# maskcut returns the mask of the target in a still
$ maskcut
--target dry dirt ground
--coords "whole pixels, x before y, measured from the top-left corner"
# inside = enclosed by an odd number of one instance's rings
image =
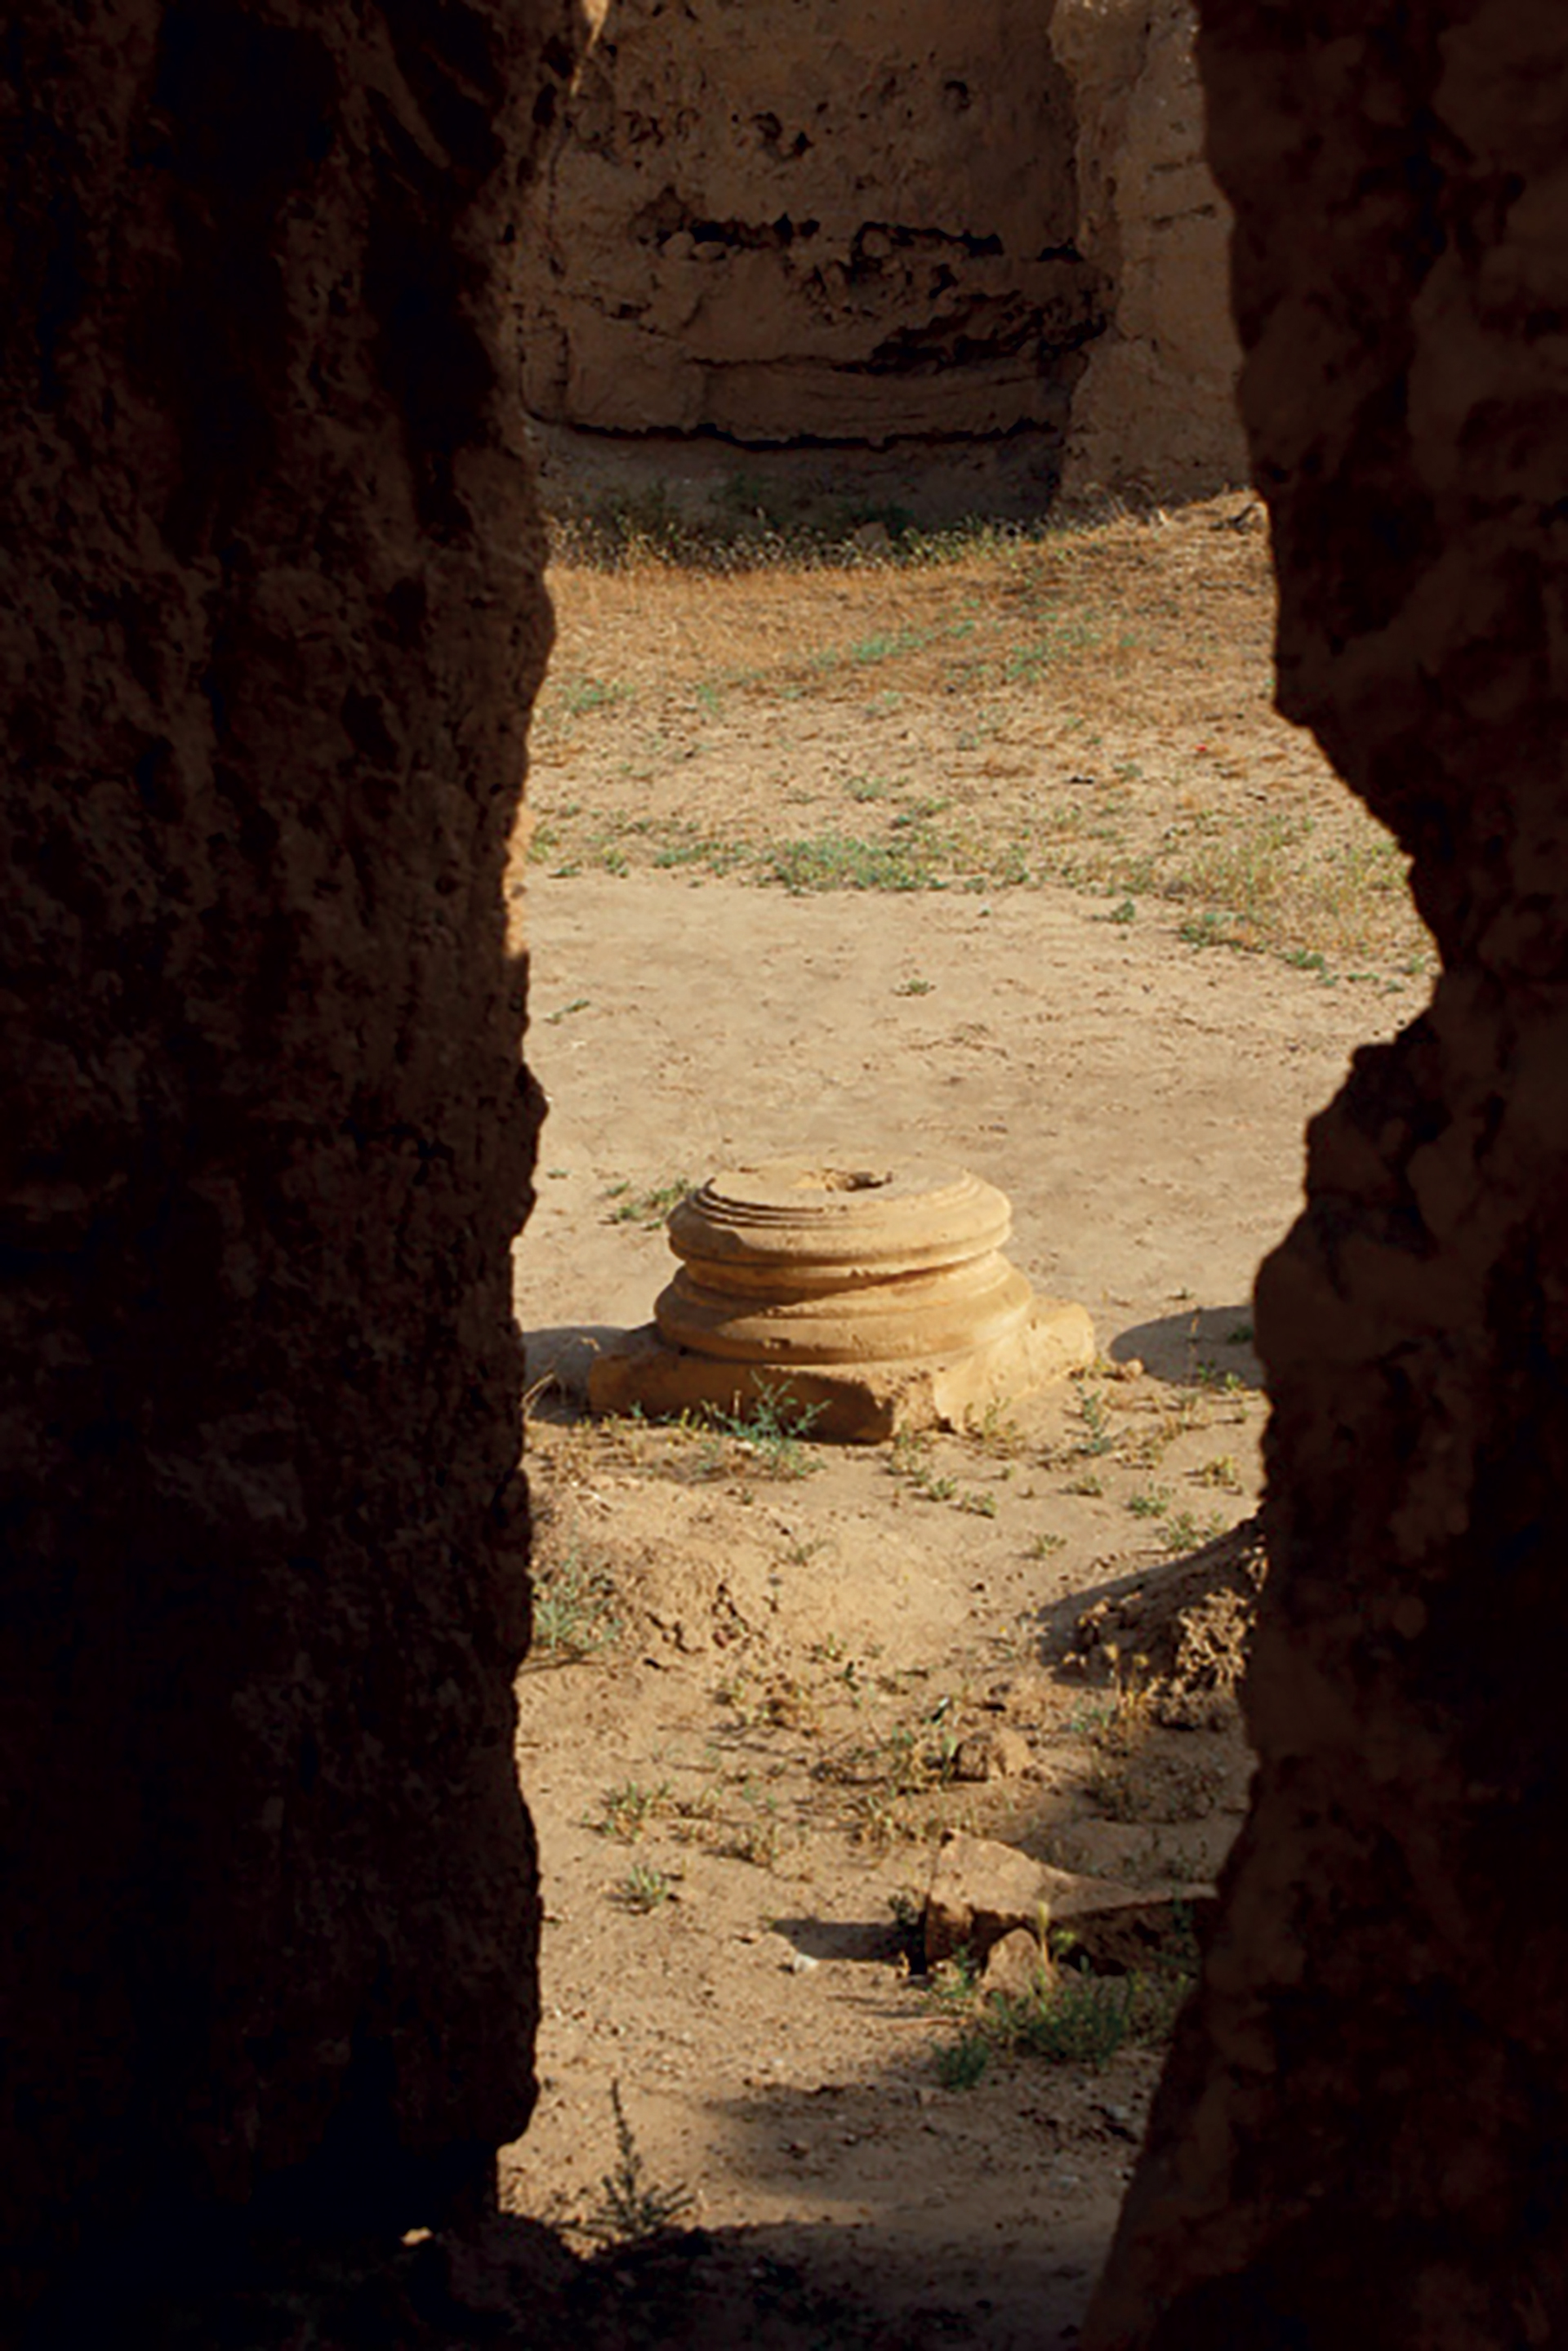
[[[1420,1009],[1430,960],[1393,850],[1270,705],[1270,583],[1258,513],[1240,494],[1184,514],[1026,541],[952,542],[812,569],[556,568],[559,643],[536,737],[532,831],[513,883],[533,949],[531,1060],[551,1103],[516,1287],[534,1382],[529,1436],[541,1563],[540,1638],[519,1683],[518,1770],[539,1831],[547,1896],[540,2106],[527,2137],[502,2157],[503,2202],[588,2244],[675,2209],[727,2249],[757,2342],[1071,2343],[1133,2160],[1160,2058],[1154,2045],[1051,2056],[987,2040],[961,1975],[923,1979],[911,1929],[944,1828],[968,1827],[1071,1868],[1152,1887],[1212,1876],[1243,1810],[1249,1762],[1234,1714],[1183,1729],[1059,1665],[1078,1614],[1254,1510],[1264,1406],[1249,1337],[1253,1270],[1298,1204],[1303,1122],[1341,1081],[1349,1052]],[[684,1184],[729,1164],[797,1149],[950,1156],[1003,1186],[1014,1203],[1014,1261],[1093,1315],[1103,1361],[1092,1373],[934,1443],[838,1451],[779,1431],[592,1424],[578,1401],[582,1365],[607,1332],[644,1322],[670,1266],[659,1216]],[[954,1777],[964,1736],[1003,1724],[1024,1734],[1028,1768],[984,1785]],[[616,2088],[639,2173],[612,2192]]]

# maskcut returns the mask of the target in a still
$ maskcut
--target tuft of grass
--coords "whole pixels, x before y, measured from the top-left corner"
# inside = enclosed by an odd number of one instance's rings
[[[970,2032],[940,2047],[937,2053],[936,2069],[938,2080],[944,2088],[961,2091],[976,2087],[988,2071],[992,2053],[992,2043],[984,2032]]]
[[[1202,1544],[1226,1531],[1226,1520],[1217,1514],[1210,1514],[1200,1520],[1191,1510],[1181,1510],[1167,1517],[1160,1531],[1163,1545],[1173,1555],[1195,1551]]]
[[[781,1849],[782,1832],[778,1820],[766,1813],[761,1816],[740,1823],[727,1848],[733,1857],[767,1870],[775,1869]]]
[[[665,1872],[649,1864],[635,1863],[616,1886],[616,1897],[623,1907],[640,1915],[649,1915],[661,1908],[669,1898],[672,1891],[672,1881]]]
[[[1128,2045],[1158,2045],[1167,2040],[1193,1980],[1184,1970],[1157,1974],[1140,1971],[1106,1979],[1062,1966],[1030,1991],[994,2001],[981,2028],[991,2046],[1037,2056],[1053,2064],[1080,2064],[1099,2072]]]
[[[912,1489],[924,1499],[935,1502],[946,1502],[954,1500],[957,1494],[956,1480],[950,1475],[937,1475],[927,1467],[915,1474],[911,1480]]]
[[[825,1407],[821,1404],[801,1405],[793,1397],[787,1382],[771,1382],[754,1374],[755,1401],[744,1414],[712,1413],[709,1417],[713,1426],[745,1449],[754,1466],[766,1477],[789,1481],[810,1476],[819,1465],[803,1443]]]
[[[650,1230],[665,1221],[669,1214],[695,1189],[690,1178],[683,1176],[634,1194],[628,1183],[621,1182],[606,1188],[603,1196],[614,1203],[607,1221],[616,1224],[635,1223]]]
[[[1159,2045],[1167,2040],[1196,1979],[1198,1951],[1190,1914],[1179,1907],[1155,1966],[1119,1976],[1096,1976],[1082,1963],[1071,1930],[1053,1930],[1048,1938],[1049,1960],[1043,1960],[1031,1984],[1019,1993],[982,1996],[968,1966],[954,1974],[938,2002],[959,2026],[958,2038],[937,2055],[938,2076],[952,2087],[974,2086],[994,2054],[1017,2054],[1102,2071],[1128,2045]]]
[[[634,700],[634,691],[630,685],[585,675],[560,684],[554,696],[568,716],[578,717]]]
[[[1078,1442],[1076,1449],[1081,1455],[1092,1458],[1104,1456],[1113,1450],[1114,1439],[1110,1425],[1109,1412],[1102,1391],[1083,1386],[1080,1392],[1078,1401],[1079,1413],[1084,1427],[1084,1435]]]
[[[1002,1406],[993,1400],[977,1415],[971,1413],[966,1421],[965,1435],[971,1442],[988,1454],[1004,1460],[1014,1458],[1022,1451],[1024,1444],[1022,1433],[1015,1418],[1006,1414]]]
[[[833,831],[810,838],[772,843],[760,852],[757,868],[762,879],[777,883],[797,895],[838,891],[911,893],[947,887],[936,855],[922,833],[903,834],[889,843],[872,842]]]
[[[996,1518],[998,1506],[996,1495],[982,1489],[971,1489],[957,1496],[957,1507],[967,1513],[987,1518]]]
[[[622,1631],[615,1608],[617,1594],[608,1566],[585,1561],[580,1547],[574,1545],[560,1560],[540,1567],[535,1576],[531,1660],[546,1667],[590,1660],[612,1647]]]
[[[667,1782],[650,1786],[630,1780],[608,1790],[603,1797],[601,1817],[595,1825],[604,1834],[632,1844],[641,1838],[652,1819],[666,1807],[672,1792]]]

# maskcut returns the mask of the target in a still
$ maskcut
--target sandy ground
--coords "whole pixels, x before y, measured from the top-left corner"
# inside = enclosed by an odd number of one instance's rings
[[[1088,1306],[1104,1359],[1096,1373],[1022,1403],[1009,1421],[919,1450],[804,1448],[797,1458],[699,1433],[591,1425],[552,1386],[540,1388],[530,1437],[546,1583],[587,1593],[601,1654],[529,1667],[520,1680],[519,1772],[539,1829],[548,1897],[538,2115],[502,2166],[507,2205],[571,2229],[603,2214],[617,2083],[649,2184],[691,2196],[687,2217],[738,2240],[758,2279],[799,2272],[817,2299],[790,2342],[883,2339],[851,2314],[869,2303],[892,2341],[1049,2345],[1071,2342],[1136,2148],[1159,2054],[1127,2048],[1103,2069],[999,2053],[973,2087],[944,2085],[954,2017],[910,1966],[897,1916],[921,1898],[943,1826],[977,1828],[1066,1865],[1149,1886],[1213,1874],[1244,1806],[1248,1759],[1238,1729],[1139,1732],[1128,1757],[1104,1694],[1065,1680],[1051,1666],[1078,1608],[1254,1508],[1262,1416],[1248,1305],[1256,1263],[1297,1208],[1304,1120],[1341,1081],[1351,1049],[1415,1014],[1425,991],[1399,950],[1340,977],[1184,940],[1182,907],[1152,900],[1118,923],[1104,895],[1043,878],[1027,889],[795,894],[676,870],[537,873],[530,886],[535,1067],[549,1098],[535,1215],[517,1253],[517,1298],[535,1376],[570,1382],[602,1332],[644,1321],[671,1264],[652,1202],[677,1180],[791,1147],[950,1156],[1001,1186],[1014,1203],[1014,1258],[1043,1290]],[[1026,1733],[1029,1771],[985,1787],[949,1782],[955,1737],[1001,1721]],[[1261,707],[1255,681],[1227,740],[1239,765]]]

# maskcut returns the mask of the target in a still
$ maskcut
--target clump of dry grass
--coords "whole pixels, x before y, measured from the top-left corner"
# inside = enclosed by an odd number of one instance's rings
[[[799,890],[1016,888],[1063,883],[1110,898],[1108,919],[1127,924],[1162,909],[1190,946],[1274,952],[1328,980],[1334,967],[1381,964],[1386,979],[1429,967],[1430,944],[1409,903],[1399,851],[1341,786],[1311,740],[1270,711],[1273,592],[1264,535],[1220,529],[1234,499],[1155,524],[1124,516],[1090,530],[897,537],[891,559],[791,533],[721,538],[630,530],[611,551],[564,534],[550,579],[559,622],[556,660],[535,716],[533,858],[548,872],[674,868]]]

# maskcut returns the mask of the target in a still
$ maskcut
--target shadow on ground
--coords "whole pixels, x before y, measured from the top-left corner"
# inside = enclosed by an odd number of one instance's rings
[[[1232,1378],[1255,1390],[1263,1387],[1263,1370],[1253,1349],[1250,1305],[1239,1304],[1212,1308],[1193,1307],[1179,1313],[1128,1327],[1113,1341],[1107,1352],[1113,1362],[1141,1361],[1148,1374],[1176,1384],[1214,1386]]]
[[[531,2220],[498,2215],[461,2234],[410,2233],[413,2242],[253,2246],[242,2259],[157,2286],[102,2279],[89,2300],[42,2319],[27,2339],[27,2351],[64,2351],[87,2338],[159,2345],[162,2351],[267,2351],[305,2343],[320,2351],[446,2351],[478,2343],[519,2351],[909,2351],[909,2346],[954,2346],[954,2351],[1012,2351],[1071,2342],[1101,2246],[1058,2245],[1053,2274],[1075,2316],[1061,2320],[1037,2308],[1023,2332],[978,2288],[965,2308],[910,2297],[915,2278],[872,2273],[851,2229],[821,2228],[803,2259],[800,2230],[672,2230],[582,2259],[551,2230]]]

